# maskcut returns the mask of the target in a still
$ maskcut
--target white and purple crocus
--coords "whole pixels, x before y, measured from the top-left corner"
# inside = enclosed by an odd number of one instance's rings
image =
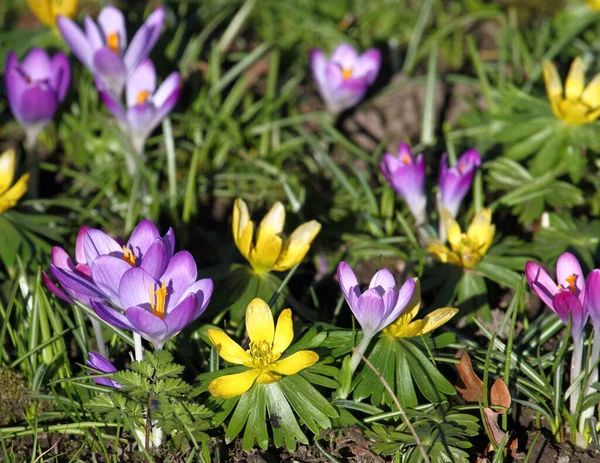
[[[357,279],[350,265],[343,261],[338,264],[337,271],[338,283],[351,310],[362,329],[363,338],[356,351],[364,354],[370,342],[375,335],[397,319],[407,306],[413,296],[416,287],[414,279],[407,280],[399,289],[393,276],[389,270],[381,269],[374,275],[366,291],[361,292]],[[351,371],[355,370],[360,360],[360,355],[356,354],[352,356],[350,365]]]
[[[149,220],[144,220],[135,229],[126,244],[122,244],[98,229],[80,230],[76,247],[77,265],[73,263],[64,250],[57,248],[53,249],[50,271],[63,288],[58,288],[46,277],[46,283],[51,291],[65,299],[76,299],[91,306],[101,319],[116,327],[129,330],[152,342],[157,349],[161,349],[165,342],[202,314],[209,303],[213,290],[213,283],[211,279],[196,280],[197,272],[195,261],[186,250],[174,254],[175,238],[171,228],[163,237]]]
[[[159,38],[165,16],[165,11],[162,7],[155,10],[136,33],[128,45],[124,14],[113,6],[106,6],[99,14],[96,23],[89,16],[84,19],[84,30],[80,29],[72,20],[65,16],[58,16],[57,25],[63,38],[77,58],[88,68],[95,78],[98,87],[116,96],[120,96],[126,81],[142,61],[147,57]]]
[[[381,64],[381,53],[376,49],[370,49],[359,55],[355,49],[349,44],[343,44],[335,48],[329,60],[321,49],[313,49],[310,56],[310,63],[315,81],[319,92],[330,112],[337,114],[357,104],[363,99],[368,88],[376,80]]]
[[[52,58],[41,48],[33,48],[20,64],[15,52],[9,52],[5,67],[5,81],[9,105],[13,115],[26,132],[27,144],[31,147],[35,144],[41,131],[52,119],[60,103],[65,99],[70,83],[71,71],[68,59],[64,53],[57,52]]]
[[[477,169],[481,164],[481,157],[476,149],[470,149],[459,158],[454,167],[449,167],[446,153],[443,154],[441,161],[439,177],[439,187],[438,206],[445,208],[455,219],[462,201],[471,187]]]
[[[100,89],[101,98],[111,113],[119,120],[122,129],[129,139],[137,153],[143,152],[146,139],[163,119],[170,113],[177,102],[180,91],[181,81],[179,73],[174,72],[169,75],[158,88],[156,71],[151,59],[145,58],[127,80],[125,91],[126,108],[121,103],[120,98],[116,98],[111,92]]]
[[[427,199],[425,191],[425,179],[426,169],[425,160],[422,154],[414,155],[410,147],[404,143],[400,143],[397,155],[389,153],[384,154],[380,163],[380,169],[386,180],[392,187],[405,201],[416,221],[417,225],[423,224],[426,220],[426,213]]]

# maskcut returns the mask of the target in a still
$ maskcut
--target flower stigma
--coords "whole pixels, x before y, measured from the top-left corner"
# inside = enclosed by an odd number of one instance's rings
[[[253,367],[259,370],[263,371],[266,369],[279,358],[281,354],[273,354],[271,344],[264,340],[257,342],[250,342],[249,348],[246,352],[250,355],[252,359],[246,366]]]
[[[109,33],[107,39],[107,45],[109,49],[115,53],[119,54],[119,37],[118,33],[113,31],[113,32]]]
[[[152,314],[159,317],[159,318],[164,319],[165,313],[165,306],[167,294],[167,290],[166,286],[163,281],[159,289],[155,289],[156,284],[153,283],[150,287],[150,302]]]
[[[351,68],[342,68],[342,74],[343,80],[347,80],[351,78],[353,72]]]
[[[137,93],[136,104],[143,104],[146,102],[150,95],[150,92],[143,90]]]

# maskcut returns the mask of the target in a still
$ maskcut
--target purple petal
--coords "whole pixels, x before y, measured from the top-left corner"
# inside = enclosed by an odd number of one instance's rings
[[[87,264],[88,262],[86,261],[84,249],[84,239],[85,235],[90,228],[89,226],[82,226],[78,232],[76,240],[75,254],[76,258],[76,262],[79,264]]]
[[[359,103],[364,97],[368,85],[361,79],[354,79],[350,78],[336,86],[331,87],[331,99],[328,103],[332,110],[339,112],[352,107]]]
[[[342,68],[353,69],[356,62],[358,58],[358,54],[352,46],[348,44],[340,44],[332,53],[330,59],[334,62],[338,64]]]
[[[147,57],[158,40],[163,25],[165,14],[165,9],[161,7],[156,9],[147,19],[134,36],[129,47],[124,56],[124,61],[126,69],[130,71],[135,69],[139,65],[143,59]]]
[[[477,149],[473,148],[463,153],[457,162],[456,167],[459,172],[464,173],[468,169],[475,169],[481,165],[481,157]]]
[[[214,284],[211,278],[203,279],[196,282],[182,292],[181,299],[188,296],[191,293],[195,294],[197,306],[193,319],[198,318],[205,310],[211,298],[214,288]]]
[[[169,229],[163,238],[164,241],[167,246],[167,255],[169,259],[173,256],[175,249],[175,236],[174,232],[172,228],[169,228]]]
[[[70,257],[64,249],[59,247],[54,246],[51,251],[51,264],[61,269],[69,271],[74,271],[75,267]]]
[[[46,272],[42,271],[42,279],[46,288],[50,291],[55,295],[64,301],[69,303],[73,302],[69,295],[61,289],[57,287],[54,283],[46,273]]]
[[[584,309],[578,297],[569,290],[559,290],[553,298],[553,303],[556,313],[566,326],[568,324],[569,314],[571,314],[572,322],[572,335],[576,338],[580,336],[587,320],[588,314]]]
[[[87,15],[84,20],[84,28],[86,37],[92,51],[92,53],[102,48],[106,45],[106,41],[104,36],[97,24]]]
[[[46,81],[51,79],[51,61],[46,51],[40,48],[33,48],[24,59],[21,65],[21,68],[31,81]]]
[[[165,79],[156,92],[152,99],[160,115],[164,110],[162,109],[165,105],[169,107],[165,114],[171,111],[177,100],[181,85],[181,79],[179,73],[173,72]]]
[[[126,119],[131,132],[137,137],[145,140],[155,127],[154,123],[156,111],[152,103],[146,103],[140,104],[130,108],[127,111]]]
[[[182,296],[189,287],[196,281],[197,275],[197,269],[195,261],[189,252],[185,251],[180,251],[172,257],[160,281],[165,283],[167,288],[167,300],[166,311],[167,313],[180,301]]]
[[[378,75],[381,64],[381,52],[376,49],[369,49],[362,54],[356,61],[353,67],[353,77],[365,79],[365,80],[369,85],[373,83]]]
[[[369,289],[380,287],[382,290],[380,294],[392,288],[396,289],[396,284],[395,280],[393,276],[389,270],[384,268],[375,273],[369,284]]]
[[[397,319],[404,310],[410,301],[414,294],[416,287],[414,279],[408,279],[403,285],[400,289],[398,293],[398,298],[395,306],[393,310],[387,315],[386,319],[382,325],[380,329],[382,329]]]
[[[118,119],[122,121],[127,121],[127,115],[126,111],[123,107],[118,99],[113,97],[109,91],[104,90],[100,90],[99,93],[102,100],[105,105],[110,112]]]
[[[84,253],[86,262],[91,263],[97,257],[101,255],[109,255],[112,253],[118,253],[122,256],[123,248],[115,240],[100,230],[96,229],[89,229],[85,234],[83,240]]]
[[[320,92],[323,92],[326,88],[326,75],[327,59],[324,54],[322,50],[318,49],[312,49],[310,55],[310,65],[312,70],[313,76],[315,80]]]
[[[136,306],[141,306],[150,311],[150,291],[154,292],[157,287],[160,286],[156,280],[142,268],[131,268],[126,271],[121,279],[119,287],[119,294],[122,308],[127,309]]]
[[[63,38],[75,56],[85,65],[90,69],[93,69],[92,56],[92,48],[88,41],[87,37],[74,21],[62,15],[58,15],[56,22]]]
[[[21,94],[20,107],[20,113],[22,120],[25,124],[31,124],[38,123],[45,124],[51,120],[58,106],[57,94],[53,91],[49,89],[47,85],[33,84]]]
[[[146,253],[149,248],[156,239],[160,238],[160,235],[155,225],[149,220],[145,219],[138,224],[131,234],[126,246],[133,251],[135,256],[139,257]]]
[[[115,95],[119,95],[127,77],[126,71],[122,59],[106,46],[96,51],[93,56],[93,63],[97,78],[101,84],[103,89],[113,93]]]
[[[358,306],[354,314],[366,335],[371,335],[375,334],[379,326],[383,322],[385,310],[383,299],[375,289],[369,289],[362,294],[358,300]]]
[[[51,264],[50,269],[51,273],[65,289],[93,298],[102,298],[102,295],[94,283],[88,279],[76,273],[59,268]]]
[[[125,19],[121,11],[114,7],[110,6],[105,6],[99,14],[97,20],[106,40],[110,34],[114,33],[118,34],[119,55],[121,55],[127,46],[127,35],[125,25]]]
[[[594,326],[594,330],[600,329],[600,270],[595,268],[588,276],[585,283],[586,305]]]
[[[91,351],[88,355],[88,360],[86,363],[88,366],[103,373],[114,373],[118,371],[111,362],[99,354]]]
[[[118,305],[121,303],[119,290],[121,280],[126,272],[132,268],[129,263],[118,257],[104,255],[96,258],[91,265],[91,272],[93,281],[113,304]],[[130,305],[125,305],[120,308],[125,309]]]
[[[169,258],[167,254],[167,247],[162,239],[158,238],[144,254],[138,266],[143,269],[153,277],[158,280],[163,274],[169,261]]]
[[[558,259],[556,269],[557,279],[557,283],[567,290],[570,286],[572,277],[575,277],[575,286],[576,290],[575,293],[583,302],[584,288],[584,278],[582,269],[576,257],[572,254],[568,252],[564,252]]]
[[[150,96],[154,94],[156,90],[156,71],[151,59],[145,58],[130,76],[127,81],[126,86],[126,103],[128,107],[131,107],[140,104],[139,98],[140,94],[146,94]]]
[[[164,321],[167,325],[167,332],[164,338],[168,338],[173,336],[179,332],[195,319],[197,304],[197,300],[195,294],[191,294],[186,297],[164,317]]]
[[[23,74],[20,70],[20,66],[16,54],[11,51],[8,55],[5,67],[5,82],[9,104],[14,117],[21,123],[23,122],[21,107],[21,97],[27,88],[28,84]]]
[[[125,316],[120,312],[102,303],[95,301],[91,301],[91,307],[100,318],[107,323],[117,328],[128,330],[133,330],[133,326]]]
[[[528,283],[531,288],[543,302],[550,308],[554,310],[553,302],[552,301],[554,296],[557,292],[557,284],[553,281],[542,267],[533,261],[528,261],[525,268],[525,273]]]
[[[52,89],[57,93],[58,102],[63,102],[69,88],[71,76],[71,71],[69,61],[67,57],[64,53],[58,52],[53,56],[51,63],[51,75],[50,80]]]
[[[354,273],[351,267],[345,261],[341,261],[338,265],[337,270],[337,274],[339,285],[347,300],[353,287],[358,287],[358,282]]]
[[[388,321],[397,306],[399,294],[395,287],[384,292],[381,296],[383,301],[384,309],[383,316],[381,322],[377,328],[377,331],[382,330],[386,326],[394,320]]]
[[[135,331],[139,333],[141,337],[153,343],[157,349],[160,349],[166,340],[167,326],[164,320],[141,307],[130,307],[125,314]]]

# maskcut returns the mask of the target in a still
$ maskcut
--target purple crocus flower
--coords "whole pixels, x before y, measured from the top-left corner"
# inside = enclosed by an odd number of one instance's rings
[[[127,81],[126,88],[126,109],[121,105],[120,100],[109,92],[101,90],[100,94],[102,99],[112,114],[119,119],[124,131],[128,134],[133,145],[137,152],[141,153],[147,138],[166,115],[170,113],[178,99],[180,91],[180,76],[178,72],[171,73],[157,90],[157,79],[155,67],[150,59],[144,59]]]
[[[86,267],[72,271],[68,265],[57,265],[53,262],[49,267],[52,274],[69,294],[76,294],[79,301],[86,297],[90,300],[100,301],[117,297],[115,287],[104,287],[104,279],[96,277],[103,271],[110,271],[112,279],[119,279],[132,267],[139,267],[144,269],[155,278],[159,278],[167,267],[168,263],[174,252],[175,240],[173,230],[169,229],[165,236],[161,237],[155,225],[150,220],[144,220],[136,226],[125,246],[100,230],[96,229],[89,229],[83,233],[83,238],[77,246],[84,249],[79,254],[82,260],[77,262],[85,263]],[[93,274],[96,267],[96,275]],[[57,253],[59,257],[63,254]]]
[[[118,371],[111,362],[104,357],[99,354],[94,352],[90,352],[86,364],[87,366],[104,374],[115,373]],[[94,372],[89,372],[93,376],[92,379],[96,384],[113,388],[118,389],[122,387],[119,383],[109,378],[105,377],[97,378]]]
[[[100,290],[96,288],[91,278],[91,272],[86,260],[83,245],[84,236],[90,227],[86,226],[82,226],[79,231],[76,239],[75,256],[75,264],[64,248],[54,246],[51,251],[51,263],[50,270],[52,274],[52,267],[61,270],[60,275],[64,274],[71,275],[71,278],[85,281],[89,291],[82,293],[65,286],[61,289],[53,282],[46,272],[42,272],[42,278],[46,286],[53,294],[67,302],[72,302],[76,300],[88,305],[92,297],[101,301],[102,297]]]
[[[525,270],[526,277],[530,287],[547,306],[556,313],[563,323],[567,326],[570,312],[572,321],[572,334],[575,339],[579,339],[590,314],[590,306],[596,304],[598,298],[597,294],[600,290],[600,280],[597,269],[591,273],[586,282],[580,265],[576,257],[568,252],[564,252],[558,259],[556,269],[557,284],[541,266],[532,261],[527,262]]]
[[[165,8],[159,8],[154,11],[136,33],[128,46],[124,14],[115,7],[107,6],[101,10],[96,24],[89,16],[84,19],[84,32],[68,17],[61,15],[57,17],[57,25],[65,41],[76,56],[93,74],[99,87],[119,96],[127,79],[142,61],[147,57],[157,41],[161,31],[165,15]]]
[[[211,279],[204,279],[197,281],[197,269],[193,257],[186,251],[180,251],[172,257],[164,273],[159,277],[155,277],[142,268],[130,268],[120,278],[117,276],[121,269],[116,260],[108,261],[101,257],[92,263],[92,276],[95,282],[110,293],[110,301],[115,308],[103,303],[92,301],[92,307],[100,318],[116,327],[133,331],[154,344],[156,349],[161,349],[165,342],[202,314],[209,303],[213,290],[213,283]]]
[[[359,55],[350,44],[341,44],[333,52],[328,60],[323,51],[319,49],[312,50],[310,57],[312,72],[319,92],[331,112],[338,113],[355,105],[362,100],[368,87],[373,83],[377,76],[381,65],[381,53],[376,49],[370,49]]]
[[[481,157],[476,149],[472,149],[465,152],[458,160],[453,168],[448,167],[446,152],[442,155],[439,178],[439,206],[446,208],[454,219],[457,215],[460,204],[471,187],[476,170],[481,164]]]
[[[400,143],[397,156],[390,153],[385,153],[380,163],[380,169],[386,180],[399,195],[403,197],[416,220],[417,224],[422,224],[425,220],[427,199],[425,193],[425,160],[422,153],[415,157],[408,145],[404,143]]]
[[[64,99],[69,88],[71,73],[69,62],[65,54],[58,52],[52,58],[43,50],[39,48],[33,48],[20,64],[15,52],[9,52],[5,67],[5,81],[9,105],[14,116],[26,132],[27,142],[30,146],[34,145],[42,129],[51,121],[58,106]]]
[[[394,277],[388,269],[380,269],[373,277],[367,290],[362,295],[355,275],[348,263],[341,261],[338,266],[337,274],[340,287],[349,306],[361,327],[365,338],[370,338],[396,320],[410,301],[415,290],[415,283],[413,279],[407,280],[398,290]]]

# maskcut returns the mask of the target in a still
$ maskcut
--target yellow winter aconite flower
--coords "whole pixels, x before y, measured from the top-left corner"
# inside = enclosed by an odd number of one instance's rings
[[[473,219],[466,233],[462,233],[461,228],[446,209],[442,209],[442,218],[447,234],[447,239],[451,249],[438,240],[433,240],[429,243],[427,251],[431,254],[435,255],[441,262],[453,264],[465,268],[469,268],[475,266],[483,257],[491,245],[495,234],[495,226],[491,224],[491,209],[483,209],[478,212]]]
[[[600,74],[596,75],[589,84],[585,86],[585,77],[582,58],[577,57],[572,63],[566,80],[564,89],[556,68],[552,62],[544,62],[544,77],[547,94],[551,104],[553,113],[567,124],[579,125],[594,122],[600,115]]]
[[[300,351],[280,360],[281,356],[291,343],[294,335],[291,309],[286,309],[281,312],[275,328],[272,312],[268,305],[262,299],[256,298],[251,301],[246,310],[246,327],[250,341],[249,348],[245,350],[222,331],[216,330],[208,330],[208,334],[221,357],[228,362],[245,366],[250,369],[241,373],[223,376],[212,381],[209,386],[209,392],[214,396],[229,398],[243,394],[251,388],[255,381],[261,384],[269,384],[277,381],[288,375],[292,375],[315,364],[320,357],[315,352],[306,350]]]
[[[27,0],[27,4],[29,5],[29,9],[37,16],[39,20],[48,26],[56,27],[56,18],[59,14],[73,19],[77,13],[77,6],[78,0]]]
[[[15,151],[11,148],[0,155],[0,214],[15,206],[20,198],[26,193],[29,179],[29,174],[25,174],[11,187],[13,181],[15,169],[16,159]]]
[[[272,270],[279,271],[284,271],[294,266],[304,258],[310,248],[312,242],[321,229],[320,223],[314,220],[305,223],[297,227],[285,241],[281,236],[285,221],[285,208],[280,202],[276,202],[260,223],[257,229],[255,242],[253,242],[254,232],[254,222],[250,221],[248,209],[244,201],[238,198],[234,204],[232,229],[235,243],[239,251],[250,263],[255,273],[262,274]]]
[[[586,0],[587,5],[593,10],[600,10],[600,0]]]
[[[401,315],[391,324],[382,331],[391,337],[411,337],[423,335],[441,326],[450,320],[459,310],[455,308],[441,308],[434,311],[419,320],[413,320],[420,310],[421,300],[420,284],[418,279],[415,279],[416,286],[411,300]]]

